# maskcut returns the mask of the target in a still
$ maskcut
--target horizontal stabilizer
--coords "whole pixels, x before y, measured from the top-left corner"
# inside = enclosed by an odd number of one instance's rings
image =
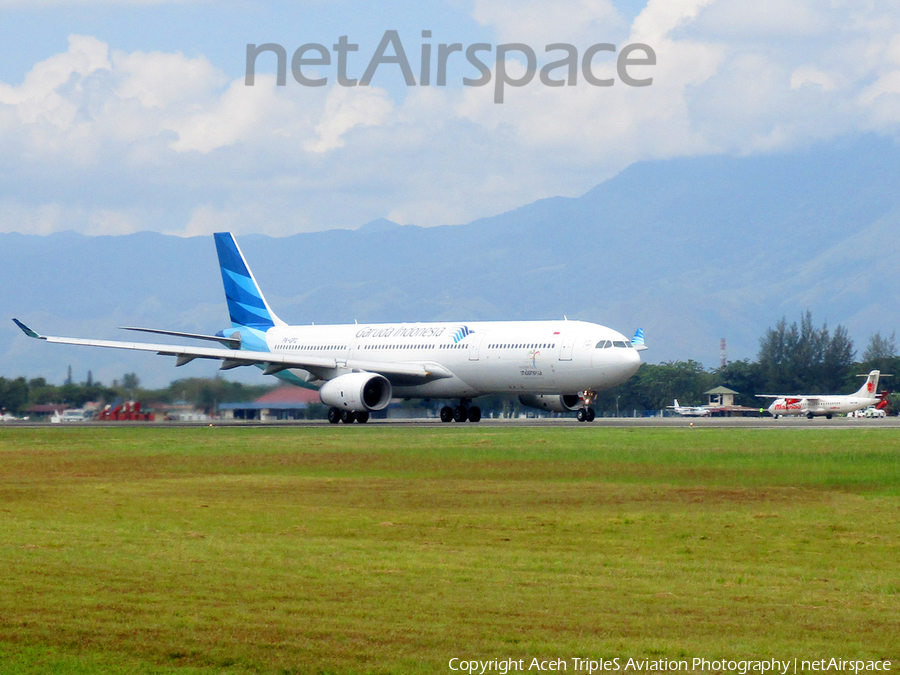
[[[241,340],[238,333],[237,335],[230,337],[190,333],[158,329],[130,327],[118,327],[122,330],[126,330],[138,332],[142,332],[194,339],[218,342],[232,349],[239,349],[241,346]]]

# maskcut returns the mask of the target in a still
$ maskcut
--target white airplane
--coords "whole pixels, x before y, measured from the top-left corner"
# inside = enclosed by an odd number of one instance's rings
[[[771,398],[775,399],[768,408],[768,412],[776,418],[783,416],[797,416],[804,415],[811,419],[817,416],[824,416],[830,420],[834,414],[841,414],[875,405],[880,402],[880,397],[877,393],[880,375],[880,370],[873,370],[866,376],[866,381],[857,392],[847,395],[756,395],[761,398]]]
[[[704,406],[680,406],[677,399],[674,399],[674,405],[670,406],[667,406],[667,408],[682,416],[695,417],[704,417],[710,415],[710,409]]]
[[[232,327],[209,336],[158,329],[130,328],[125,329],[222,343],[224,348],[201,347],[43,336],[16,319],[12,320],[30,337],[55,343],[147,351],[176,357],[176,367],[197,359],[222,360],[221,370],[252,365],[287,382],[318,390],[322,402],[329,407],[329,422],[368,422],[370,412],[384,409],[393,398],[458,399],[458,405],[442,407],[441,421],[478,422],[482,411],[470,403],[477,397],[490,394],[517,395],[523,405],[556,412],[577,412],[578,421],[593,421],[595,414],[592,406],[598,391],[627,381],[641,366],[639,351],[647,348],[640,328],[632,341],[611,328],[580,321],[545,321],[324,325],[290,326],[278,318],[268,305],[231,232],[214,234]]]

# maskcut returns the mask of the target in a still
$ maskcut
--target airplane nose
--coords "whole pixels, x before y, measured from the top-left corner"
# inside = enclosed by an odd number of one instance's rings
[[[616,374],[619,381],[624,382],[635,374],[641,365],[642,362],[639,353],[633,349],[616,349],[616,361],[612,369]]]
[[[640,353],[636,350],[630,348],[630,352],[629,367],[632,369],[628,377],[636,373],[639,368],[642,364]]]

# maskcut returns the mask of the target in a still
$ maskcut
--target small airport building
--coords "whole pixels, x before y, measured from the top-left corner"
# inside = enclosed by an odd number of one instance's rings
[[[221,417],[228,420],[245,420],[272,421],[305,419],[307,410],[310,405],[321,404],[320,399],[317,391],[294,386],[284,386],[267,393],[253,402],[223,403],[218,406]]]
[[[740,393],[723,386],[719,386],[703,393],[703,395],[708,397],[708,406],[710,410],[710,416],[726,417],[739,416],[758,416],[761,414],[760,409],[737,405],[734,402],[734,397]]]

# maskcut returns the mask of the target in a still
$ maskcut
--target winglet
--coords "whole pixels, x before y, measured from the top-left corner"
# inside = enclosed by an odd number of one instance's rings
[[[648,349],[648,347],[645,343],[643,330],[640,328],[638,328],[631,342],[633,347],[638,351],[642,351]]]
[[[45,339],[40,335],[15,318],[13,318],[14,323],[29,337],[39,339]]]

